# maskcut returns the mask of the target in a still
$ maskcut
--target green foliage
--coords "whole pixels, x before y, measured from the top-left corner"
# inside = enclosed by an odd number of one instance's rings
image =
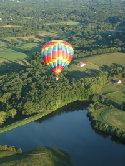
[[[91,101],[95,103],[100,101],[100,96],[97,94],[95,94],[91,96],[90,95]]]
[[[2,111],[0,111],[0,124],[4,123],[4,122],[6,118],[6,112]]]
[[[21,154],[22,152],[21,148],[18,148],[16,152],[18,153],[16,154]]]
[[[26,69],[21,71],[20,73],[15,73],[17,72],[7,75],[5,75],[1,76],[0,89],[0,110],[6,112],[8,117],[14,118],[14,117],[17,113],[17,116],[22,115],[29,115],[37,113],[41,111],[41,110],[44,112],[49,110],[51,111],[55,110],[60,107],[71,102],[79,100],[88,100],[90,95],[91,95],[97,92],[97,86],[99,91],[106,83],[107,81],[107,73],[99,71],[94,75],[89,72],[90,77],[88,79],[88,76],[86,72],[87,77],[85,77],[78,79],[77,78],[73,80],[72,78],[68,77],[68,73],[66,73],[66,75],[61,74],[59,80],[57,81],[55,80],[55,76],[49,72],[48,71],[47,67],[42,65],[41,61],[41,57],[38,53],[34,53],[30,59],[29,60],[29,65]]]
[[[13,146],[4,145],[0,145],[0,151],[9,151],[20,154],[22,153],[22,150],[19,148],[17,148]],[[0,156],[1,158],[1,154]]]
[[[8,114],[8,116],[11,116],[9,117],[14,118],[17,113],[16,109],[12,109],[7,112]]]

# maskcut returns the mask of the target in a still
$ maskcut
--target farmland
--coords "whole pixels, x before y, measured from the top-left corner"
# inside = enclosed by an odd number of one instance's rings
[[[117,53],[110,53],[94,56],[89,57],[82,59],[84,60],[92,63],[99,66],[99,67],[103,65],[108,65],[109,67],[112,63],[116,63],[120,65],[125,65],[125,53],[115,52]]]

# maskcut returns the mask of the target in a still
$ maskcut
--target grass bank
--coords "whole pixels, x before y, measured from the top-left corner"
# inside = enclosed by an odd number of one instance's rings
[[[0,133],[7,132],[5,131],[11,130],[20,126],[22,126],[26,124],[36,120],[40,118],[44,117],[54,111],[48,111],[46,112],[42,112],[27,118],[21,120],[13,123],[4,127],[0,128]]]

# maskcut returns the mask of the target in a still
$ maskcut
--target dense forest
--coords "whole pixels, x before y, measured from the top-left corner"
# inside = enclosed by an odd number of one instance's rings
[[[7,74],[3,75],[0,76],[0,108],[1,112],[0,112],[3,118],[0,122],[5,121],[6,118],[14,118],[15,114],[22,115],[29,115],[37,112],[50,110],[54,110],[60,107],[73,101],[82,100],[88,100],[89,96],[94,93],[97,92],[97,86],[99,89],[106,83],[107,79],[107,73],[105,72],[100,72],[93,74],[90,78],[90,73],[86,73],[86,78],[82,78],[78,80],[74,78],[70,78],[67,73],[61,74],[59,81],[55,81],[55,76],[48,71],[44,65],[43,64],[43,67],[40,59],[42,58],[36,54],[34,54],[30,60],[30,67],[28,67],[24,70],[22,70],[19,72],[15,72],[8,75]]]

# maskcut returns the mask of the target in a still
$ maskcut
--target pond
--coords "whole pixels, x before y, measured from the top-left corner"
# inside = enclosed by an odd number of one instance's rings
[[[63,150],[70,155],[75,166],[113,166],[121,166],[125,165],[125,159],[124,161],[125,151],[125,146],[117,143],[111,140],[110,137],[104,137],[96,133],[92,128],[89,120],[86,115],[88,111],[85,109],[80,110],[70,111],[64,111],[59,113],[52,116],[47,117],[42,120],[35,121],[7,132],[0,134],[0,144],[3,145],[3,144],[12,145],[22,149],[23,151],[27,151],[37,146],[44,146],[55,147]]]

